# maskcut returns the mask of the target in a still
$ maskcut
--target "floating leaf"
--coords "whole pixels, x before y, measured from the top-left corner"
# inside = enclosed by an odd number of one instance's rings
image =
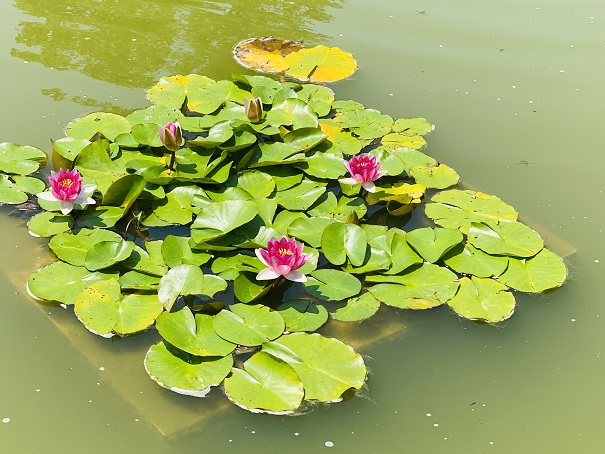
[[[322,235],[321,242],[322,251],[328,260],[335,265],[340,265],[344,263],[347,257],[354,266],[359,266],[363,264],[366,255],[367,239],[365,231],[355,224],[333,223],[326,227]]]
[[[263,344],[263,351],[289,364],[296,372],[302,381],[304,387],[306,400],[317,400],[323,402],[332,402],[339,398],[349,388],[360,389],[365,381],[367,371],[362,358],[351,347],[336,339],[324,337],[318,334],[294,333],[285,335],[274,341]]]
[[[65,137],[52,142],[53,150],[61,156],[69,161],[74,161],[77,156],[78,156],[79,152],[91,143],[88,139],[78,139],[71,137]]]
[[[122,334],[132,334],[146,329],[152,325],[163,309],[156,295],[141,295],[137,294],[121,295],[121,289],[118,280],[112,278],[108,280],[102,280],[94,283],[83,290],[76,298],[74,304],[75,313],[82,323],[92,332],[104,337],[111,337],[113,333]]]
[[[281,125],[291,126],[295,129],[306,128],[318,128],[318,120],[317,115],[305,102],[298,99],[289,98],[273,106],[271,110],[267,114],[266,121],[272,125],[277,126],[283,126]]]
[[[159,288],[160,278],[159,276],[153,276],[135,271],[129,271],[119,277],[119,284],[122,289],[135,290],[148,290],[155,291]]]
[[[304,288],[307,293],[314,297],[328,301],[340,301],[353,296],[359,293],[361,289],[361,282],[354,276],[342,271],[327,269],[320,269],[311,273],[311,277],[304,283]]]
[[[398,133],[412,136],[417,134],[419,135],[423,135],[433,130],[434,126],[424,118],[401,118],[396,120],[393,126],[393,130]]]
[[[567,276],[567,269],[564,263],[560,257],[547,249],[542,249],[538,254],[533,257],[526,259],[520,259],[510,258],[508,268],[497,280],[510,287],[520,291],[536,293],[561,286]]]
[[[163,312],[157,319],[156,324],[156,328],[161,336],[172,345],[190,354],[200,356],[226,356],[234,350],[236,345],[221,338],[213,329],[213,316],[202,314],[197,314],[194,316],[188,307],[185,307],[176,312]]]
[[[444,189],[457,184],[459,180],[459,175],[450,167],[444,164],[440,164],[434,167],[415,166],[410,169],[409,174],[416,182],[425,186],[428,188],[440,189]]]
[[[455,295],[459,287],[458,276],[448,269],[431,264],[426,263],[406,273],[394,276],[369,276],[365,279],[370,282],[388,282],[369,287],[368,291],[377,299],[388,305],[400,308],[419,309],[428,309],[445,303]]]
[[[288,66],[287,70],[287,74],[300,80],[309,80],[313,82],[331,82],[341,80],[350,76],[357,70],[357,63],[351,54],[343,51],[335,46],[331,48],[320,45],[312,48],[302,49],[292,53],[286,56],[285,61]]]
[[[15,204],[19,204],[28,201],[28,194],[35,194],[44,191],[45,187],[45,183],[37,178],[18,176],[9,177],[8,175],[0,175],[0,203]]]
[[[406,241],[428,262],[433,263],[440,259],[444,254],[458,244],[463,240],[463,236],[461,232],[453,229],[433,228],[428,227],[412,230],[405,235]]]
[[[54,235],[68,231],[73,227],[73,218],[68,215],[63,215],[55,213],[49,211],[45,211],[34,216],[26,223],[31,235],[39,237],[50,237]]]
[[[175,109],[180,109],[183,105],[190,92],[194,92],[199,89],[208,85],[215,83],[215,81],[207,77],[194,74],[189,75],[179,75],[167,77],[162,77],[158,83],[148,91],[147,95],[149,100],[154,104]]]
[[[117,273],[111,273],[91,272],[85,268],[68,264],[60,261],[43,267],[30,276],[27,283],[28,292],[34,297],[39,299],[51,301],[57,301],[68,305],[73,304],[76,298],[81,291],[95,282],[108,279],[117,278]]]
[[[0,172],[22,175],[28,175],[37,171],[47,158],[46,154],[40,149],[29,146],[21,146],[8,142],[0,143]]]
[[[134,249],[135,245],[134,242],[121,240],[117,241],[102,241],[94,244],[88,251],[85,258],[85,263],[86,268],[92,271],[96,271],[113,265],[129,258]]]
[[[479,277],[491,277],[501,275],[507,267],[509,262],[509,258],[504,256],[496,256],[487,254],[469,244],[464,245],[460,244],[449,251],[444,255],[443,260],[448,267],[461,274],[467,274]]]
[[[283,318],[275,311],[266,306],[260,305],[249,305],[240,303],[231,305],[229,310],[223,310],[214,317],[213,326],[218,335],[227,340],[236,344],[248,346],[255,346],[260,345],[268,340],[272,340],[278,337],[283,333],[285,326]]]
[[[404,231],[392,229],[392,233],[389,232],[391,249],[390,248],[391,267],[386,274],[397,274],[405,270],[413,265],[421,264],[424,260],[411,248],[406,240],[406,234]]]
[[[472,223],[468,231],[468,241],[475,247],[489,254],[496,255],[506,255],[522,257],[529,257],[534,255],[542,249],[544,244],[542,239],[537,232],[522,223],[515,221],[510,221],[497,224],[489,223]]]
[[[321,327],[328,319],[328,313],[324,306],[314,304],[310,301],[302,299],[295,299],[286,301],[280,305],[276,309],[285,321],[286,331],[290,332],[311,331],[315,331]]]
[[[158,294],[158,298],[167,310],[170,310],[176,298],[180,295],[203,295],[211,297],[216,293],[226,289],[227,283],[222,279],[217,276],[209,275],[204,275],[202,271],[198,266],[183,264],[173,268],[160,280],[160,288]]]
[[[199,267],[210,260],[211,254],[201,251],[191,249],[189,242],[189,238],[180,236],[168,235],[163,241],[161,249],[163,258],[166,264],[171,268],[175,267],[182,264],[194,265]]]
[[[469,278],[465,277],[461,278],[458,293],[446,303],[462,317],[474,320],[480,320],[492,323],[496,323],[507,319],[512,315],[515,307],[515,299],[512,293],[508,292],[506,286],[492,279],[473,277]]]
[[[336,320],[347,322],[355,322],[362,321],[371,317],[377,312],[380,306],[380,303],[371,293],[367,292],[356,298],[349,299],[344,307],[338,309],[331,313],[331,317]]]
[[[230,372],[233,364],[233,359],[231,355],[220,358],[212,357],[201,357],[190,355],[166,344],[165,342],[160,342],[150,348],[145,358],[145,368],[150,377],[161,386],[177,393],[197,397],[203,397],[210,391],[212,387],[220,384]]]
[[[246,68],[258,70],[271,73],[276,72],[281,72],[288,69],[289,65],[283,58],[293,52],[300,51],[303,47],[302,43],[293,41],[276,39],[272,37],[266,38],[252,38],[239,42],[234,49],[234,56],[237,62]]]
[[[220,202],[216,202],[206,206],[199,212],[191,227],[192,231],[192,237],[195,242],[199,243],[220,237],[252,220],[258,212],[258,206],[254,201],[238,200],[227,200]]]
[[[510,206],[497,197],[480,192],[455,190],[440,191],[432,197],[431,202],[426,205],[425,211],[427,216],[432,219],[440,226],[448,228],[456,228],[466,234],[470,227],[472,222],[479,222],[490,221],[497,224],[502,221],[513,221],[517,219],[517,212]]]
[[[243,364],[244,370],[237,368],[232,369],[232,375],[225,380],[224,386],[227,397],[238,406],[254,413],[287,414],[292,412],[298,408],[304,396],[303,385],[294,369],[288,364],[261,351],[255,354]]]
[[[70,233],[61,233],[53,237],[49,243],[49,247],[59,259],[76,266],[84,266],[87,253],[96,243],[107,241],[120,242],[123,238],[118,234],[109,230],[99,229],[90,230],[88,229],[81,229]]]
[[[80,118],[71,122],[66,129],[67,136],[77,139],[92,140],[98,133],[113,142],[117,136],[131,131],[131,124],[123,117],[116,114],[100,112],[96,112]]]

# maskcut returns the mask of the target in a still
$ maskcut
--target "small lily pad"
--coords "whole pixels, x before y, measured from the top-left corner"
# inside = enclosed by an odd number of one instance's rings
[[[508,292],[506,286],[492,279],[473,277],[469,278],[465,277],[461,278],[458,293],[446,303],[455,311],[463,317],[473,320],[480,320],[492,323],[496,323],[507,319],[513,314],[515,306],[515,299],[512,293]]]
[[[230,306],[229,310],[223,310],[214,317],[213,326],[218,335],[230,342],[241,345],[250,346],[256,346],[278,337],[283,333],[285,326],[283,318],[275,311],[266,306],[260,305],[250,305],[239,303]]]
[[[7,142],[0,143],[0,172],[22,175],[28,175],[38,171],[41,165],[46,162],[47,156],[42,150],[29,146],[22,146]]]
[[[311,273],[311,277],[304,283],[304,288],[307,293],[314,297],[328,301],[340,301],[353,296],[359,293],[361,289],[361,282],[354,276],[342,271],[329,269],[320,269]]]
[[[557,255],[547,249],[542,249],[539,253],[532,257],[525,259],[510,258],[508,266],[506,270],[497,280],[510,287],[520,291],[536,293],[561,286],[567,277],[567,269],[562,259]]]
[[[463,237],[462,233],[458,230],[441,228],[428,228],[421,228],[410,231],[405,236],[406,241],[428,262],[433,263],[440,259],[444,254],[462,241]]]
[[[310,332],[315,331],[321,327],[328,319],[328,313],[324,306],[315,304],[310,301],[302,299],[295,299],[286,301],[277,307],[277,310],[284,320],[286,327],[286,331],[291,332],[295,332],[306,331]]]
[[[378,310],[380,306],[380,302],[371,293],[367,292],[356,298],[349,299],[344,307],[338,309],[331,313],[331,317],[336,320],[347,322],[357,322],[365,320],[374,315]]]

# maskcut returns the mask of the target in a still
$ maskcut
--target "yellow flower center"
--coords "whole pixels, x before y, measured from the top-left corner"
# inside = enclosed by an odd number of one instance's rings
[[[293,255],[293,252],[291,250],[284,248],[279,248],[278,251],[279,254],[283,256],[284,255]]]
[[[66,178],[64,179],[62,179],[59,183],[60,186],[68,188],[71,188],[74,183],[73,180]]]

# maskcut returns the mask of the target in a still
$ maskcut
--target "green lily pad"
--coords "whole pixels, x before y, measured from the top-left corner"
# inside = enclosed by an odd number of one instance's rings
[[[256,273],[241,272],[240,272],[234,281],[233,288],[234,294],[238,301],[244,303],[248,303],[253,301],[268,293],[271,288],[271,281],[260,281],[256,279]]]
[[[119,284],[122,289],[135,290],[144,290],[155,291],[159,288],[160,278],[159,276],[154,276],[138,272],[139,271],[129,271],[119,277]]]
[[[108,241],[119,243],[123,239],[120,235],[112,231],[101,229],[81,229],[70,233],[61,233],[53,237],[48,244],[50,248],[60,260],[76,266],[84,266],[87,253],[96,243]]]
[[[80,292],[92,284],[98,281],[110,279],[118,277],[118,273],[113,273],[91,272],[85,268],[59,261],[41,268],[29,277],[27,284],[28,293],[38,299],[50,301],[55,301],[69,305],[73,304]]]
[[[35,215],[28,221],[27,226],[31,235],[38,237],[50,237],[70,230],[73,226],[73,220],[72,216],[59,214],[47,211]]]
[[[468,231],[468,242],[477,248],[491,255],[506,255],[522,257],[529,257],[534,255],[542,249],[544,245],[543,240],[537,232],[522,223],[515,221],[510,221],[497,224],[489,223],[472,223]]]
[[[287,234],[303,241],[313,247],[320,247],[322,235],[328,225],[338,222],[336,219],[324,217],[317,217],[307,218],[301,217],[293,220],[287,228]]]
[[[182,264],[170,269],[166,275],[162,277],[158,294],[159,301],[163,304],[166,309],[170,310],[176,298],[180,295],[204,295],[210,297],[214,296],[214,294],[225,290],[227,286],[227,282],[217,276],[211,275],[204,275],[201,269],[197,266],[186,264]]]
[[[310,301],[302,299],[287,300],[276,308],[285,322],[287,332],[315,331],[321,327],[328,319],[328,313],[324,306],[314,304]]]
[[[390,248],[391,268],[384,274],[397,274],[414,265],[420,264],[423,262],[423,258],[411,248],[406,239],[407,234],[403,231],[394,229],[390,229],[388,236],[390,239]]]
[[[163,260],[159,251],[162,241],[155,241],[151,242],[147,241],[145,245],[148,251],[136,245],[130,256],[125,260],[121,262],[121,265],[129,269],[154,276],[164,276],[167,271],[167,267]],[[154,248],[158,248],[157,252]]]
[[[510,258],[508,267],[504,273],[497,278],[498,281],[516,290],[533,293],[538,293],[543,291],[561,286],[567,277],[567,269],[562,259],[557,255],[547,249],[543,249],[533,257],[525,259],[520,259]]]
[[[453,190],[440,191],[432,197],[431,202],[426,205],[425,210],[426,215],[439,225],[443,227],[457,229],[466,234],[471,226],[471,222],[492,222],[497,224],[502,221],[513,221],[517,219],[517,213],[511,206],[506,204],[498,197],[474,191]]]
[[[444,255],[443,260],[446,265],[458,273],[471,275],[486,278],[501,275],[507,267],[509,262],[509,258],[505,256],[496,256],[487,254],[469,244],[464,245],[460,244],[449,251]]]
[[[458,276],[449,270],[430,263],[426,263],[406,273],[394,276],[368,276],[365,281],[372,282],[386,282],[368,288],[369,292],[378,300],[388,305],[400,308],[417,309],[428,309],[445,303],[455,295],[459,287]]]
[[[261,351],[255,354],[243,364],[243,369],[233,368],[231,376],[225,380],[224,387],[227,397],[238,406],[254,413],[286,414],[291,413],[299,407],[304,396],[303,385],[294,369],[288,364]]]
[[[462,241],[463,237],[462,233],[458,230],[441,228],[432,228],[429,227],[416,229],[406,233],[405,238],[408,243],[428,262],[433,263],[440,259],[444,254]]]
[[[321,243],[322,251],[327,259],[332,263],[336,265],[342,265],[348,258],[353,266],[361,266],[364,262],[366,254],[367,243],[367,239],[365,231],[355,224],[333,223],[327,226],[324,231],[321,238]]]
[[[208,241],[220,237],[252,220],[258,214],[258,206],[254,201],[240,200],[228,200],[220,202],[216,202],[206,206],[199,212],[191,227],[193,240],[197,243]]]
[[[272,340],[278,337],[283,333],[285,326],[283,318],[275,311],[266,306],[260,305],[251,305],[241,303],[231,305],[229,310],[223,310],[214,317],[213,324],[214,329],[219,336],[228,341],[236,344],[248,346],[255,346],[260,345],[268,340]]]
[[[82,149],[83,149],[91,143],[88,139],[76,139],[72,137],[65,137],[52,142],[53,150],[61,156],[69,161],[74,161]]]
[[[236,345],[221,338],[213,329],[213,316],[202,314],[197,314],[193,315],[189,307],[185,307],[176,312],[164,312],[156,319],[156,328],[161,336],[168,342],[181,350],[193,355],[202,356],[225,356],[231,353],[235,349]]]
[[[91,271],[95,271],[112,266],[113,265],[129,258],[134,249],[135,245],[134,242],[121,240],[117,241],[101,241],[92,245],[86,254],[84,266]]]
[[[76,298],[74,304],[75,313],[81,322],[92,332],[103,337],[110,337],[114,334],[132,334],[149,328],[163,310],[163,306],[159,302],[156,295],[148,295],[138,294],[122,295],[119,281],[113,278],[96,282],[84,289]]]
[[[212,263],[212,272],[227,280],[234,280],[244,271],[256,272],[257,273],[265,267],[256,256],[240,254],[236,254],[234,255],[229,255],[216,258]]]
[[[401,118],[396,120],[393,126],[393,131],[404,134],[409,135],[423,135],[433,130],[434,126],[424,118]]]
[[[458,174],[450,167],[444,164],[440,164],[434,167],[416,166],[411,168],[409,174],[416,182],[425,186],[428,188],[440,189],[444,189],[457,184],[460,178]]]
[[[345,305],[330,314],[333,319],[345,322],[357,322],[365,320],[373,316],[378,310],[380,306],[380,302],[371,293],[367,292],[356,298],[349,299]]]
[[[312,206],[326,190],[326,188],[318,183],[308,180],[303,180],[300,184],[279,192],[276,194],[275,199],[278,203],[286,209],[294,211],[301,210],[305,210]]]
[[[515,299],[512,293],[508,292],[506,286],[492,279],[484,278],[480,278],[473,276],[470,278],[464,277],[460,279],[460,287],[457,294],[451,299],[447,303],[452,309],[462,317],[473,320],[478,320],[495,323],[505,320],[513,314],[515,306]]]
[[[189,93],[194,92],[204,87],[215,83],[215,81],[205,76],[201,76],[196,74],[180,75],[166,77],[162,77],[158,83],[148,91],[147,96],[150,101],[157,105],[167,107],[174,109],[181,109]]]
[[[273,192],[275,188],[275,182],[269,174],[256,170],[249,170],[241,173],[238,177],[237,186],[243,189],[256,199],[262,199],[270,196]]]
[[[22,175],[28,175],[38,171],[41,165],[46,162],[47,156],[42,150],[29,146],[20,146],[13,143],[5,142],[0,144],[0,172]]]
[[[8,175],[0,175],[0,203],[13,204],[19,204],[28,201],[28,194],[36,194],[45,190],[45,183],[37,178],[18,176],[9,177]]]
[[[304,333],[294,333],[285,335],[274,341],[263,344],[263,351],[289,364],[296,372],[302,381],[304,387],[306,400],[317,400],[321,402],[334,402],[348,389],[358,389],[363,386],[367,372],[362,358],[351,347],[336,339],[324,337],[316,333],[312,334]]]
[[[164,238],[161,248],[162,255],[165,262],[171,269],[182,264],[194,265],[199,267],[209,261],[212,255],[206,252],[192,249],[189,243],[189,238],[179,236],[169,235]]]
[[[318,128],[318,122],[317,114],[302,100],[290,98],[273,105],[272,109],[267,113],[266,120],[269,124],[276,126],[293,126],[294,129],[307,128]]]
[[[131,130],[131,124],[123,117],[116,114],[100,112],[96,112],[80,118],[72,122],[67,126],[66,131],[67,136],[77,139],[92,140],[98,133],[113,142],[119,134],[129,133]]]
[[[151,379],[161,386],[179,394],[197,397],[205,397],[213,386],[219,385],[231,371],[234,358],[230,355],[221,358],[211,357],[202,357],[190,355],[177,349],[164,342],[159,342],[150,348],[144,360],[145,368]]]
[[[304,284],[305,291],[310,295],[319,299],[329,301],[340,301],[358,294],[361,289],[361,282],[354,276],[342,271],[327,269],[321,269],[313,272]]]
[[[318,178],[327,179],[336,179],[344,175],[346,170],[344,166],[342,157],[331,153],[326,153],[317,151],[302,163],[296,164],[296,167],[300,168],[307,174]]]

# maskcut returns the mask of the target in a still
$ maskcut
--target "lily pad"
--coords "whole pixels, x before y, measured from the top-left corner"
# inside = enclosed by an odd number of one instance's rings
[[[310,301],[302,299],[295,299],[286,301],[277,307],[277,310],[285,321],[286,331],[291,332],[295,332],[306,331],[310,332],[315,331],[321,327],[328,319],[328,313],[324,306],[315,304]]]
[[[480,320],[492,323],[496,323],[507,319],[513,314],[515,306],[515,299],[512,293],[508,292],[506,286],[492,279],[473,277],[469,278],[465,277],[461,278],[460,283],[460,287],[456,296],[448,301],[448,305],[461,316],[473,320]]]
[[[356,298],[349,299],[344,307],[342,307],[331,313],[331,317],[336,320],[347,322],[357,322],[365,320],[373,316],[378,310],[380,306],[380,302],[371,293],[367,292]]]
[[[354,276],[342,271],[329,269],[320,269],[311,273],[311,277],[304,283],[304,289],[310,295],[319,299],[329,301],[340,301],[353,296],[359,293],[361,289],[361,282]]]
[[[500,256],[490,255],[474,247],[470,244],[464,245],[460,244],[449,251],[444,255],[443,260],[448,267],[461,274],[467,274],[479,277],[492,277],[501,275],[507,267],[509,262],[509,258],[505,256]]]
[[[544,245],[543,241],[537,232],[522,223],[515,221],[510,221],[497,224],[489,223],[472,223],[468,231],[468,241],[475,247],[491,255],[506,255],[522,257],[529,257],[534,255],[542,249]]]
[[[236,344],[248,346],[256,346],[278,337],[283,333],[285,326],[283,318],[275,311],[266,306],[260,305],[250,305],[239,303],[230,306],[229,310],[223,310],[214,317],[213,324],[214,329],[219,336],[228,341]]]
[[[310,48],[302,49],[287,55],[285,61],[288,66],[287,74],[300,80],[309,80],[312,82],[331,82],[341,80],[350,76],[357,70],[357,63],[351,54],[344,51],[336,47],[331,48],[321,45]]]
[[[70,233],[61,233],[53,237],[49,243],[49,247],[59,259],[76,266],[84,266],[87,253],[95,244],[105,241],[112,241],[118,243],[123,239],[120,235],[112,231],[101,229],[81,229]]]
[[[164,342],[159,342],[150,348],[144,360],[145,369],[151,378],[161,386],[177,393],[197,397],[205,397],[213,386],[219,385],[230,372],[233,364],[233,359],[231,355],[219,358],[213,357],[202,357],[190,355],[175,348]]]
[[[158,298],[167,310],[170,310],[176,298],[180,295],[203,295],[211,297],[216,293],[225,290],[227,286],[227,282],[217,276],[211,275],[204,275],[202,271],[198,266],[183,264],[170,269],[166,275],[160,280],[160,288],[158,294]]]
[[[94,244],[88,251],[86,255],[84,264],[88,270],[95,271],[109,267],[113,265],[129,258],[134,249],[135,245],[134,242],[121,240],[117,241],[102,241]]]
[[[301,50],[303,47],[302,43],[288,40],[283,40],[270,37],[266,38],[252,38],[239,42],[234,49],[234,57],[238,63],[247,68],[271,73],[280,72],[288,69],[289,65],[284,59],[288,54]]]
[[[161,336],[172,345],[190,354],[200,356],[225,356],[231,353],[235,349],[236,345],[221,338],[213,329],[213,316],[202,314],[193,314],[188,307],[185,307],[176,312],[164,312],[156,319],[156,328]]]
[[[28,201],[28,194],[36,194],[45,190],[45,183],[37,178],[18,176],[9,177],[8,175],[0,175],[0,203],[15,204],[19,204]]]
[[[243,369],[233,368],[231,376],[225,380],[224,387],[227,397],[238,406],[254,413],[286,414],[291,413],[299,407],[304,396],[303,385],[294,369],[286,363],[262,351],[255,354],[243,364]]]
[[[47,156],[42,150],[29,146],[22,146],[7,142],[0,143],[0,172],[22,175],[28,175],[38,171],[41,165],[46,162]]]
[[[96,112],[75,120],[68,125],[66,129],[67,136],[72,138],[84,140],[92,140],[98,133],[113,142],[117,136],[131,131],[131,124],[123,117],[116,114],[101,112]]]
[[[428,309],[445,303],[455,295],[459,287],[458,276],[449,270],[430,263],[426,263],[404,274],[392,276],[369,276],[365,279],[369,282],[386,282],[368,288],[369,292],[377,299],[388,305],[400,308],[417,309]]]
[[[441,258],[444,254],[462,241],[463,237],[462,233],[458,230],[441,228],[432,228],[428,227],[413,230],[407,233],[405,237],[407,242],[428,262],[434,263]]]
[[[363,386],[367,372],[362,358],[351,347],[336,339],[324,337],[319,334],[294,333],[285,335],[274,341],[263,344],[263,351],[289,364],[296,372],[302,381],[304,387],[306,400],[317,400],[323,402],[334,402],[348,389],[358,389]]]
[[[360,266],[364,263],[367,245],[367,239],[365,231],[355,224],[333,223],[326,227],[322,235],[321,242],[322,251],[328,260],[335,265],[342,265],[348,258],[353,266]]]
[[[428,188],[440,189],[444,189],[457,184],[460,178],[458,174],[450,167],[444,164],[440,164],[434,167],[415,166],[410,169],[409,174],[418,184],[422,184]]]
[[[30,219],[27,224],[30,234],[39,237],[50,237],[54,235],[68,231],[72,228],[74,222],[72,217],[68,215],[63,215],[48,211],[37,214]]]
[[[567,277],[567,269],[562,259],[557,255],[547,249],[543,249],[533,257],[525,259],[520,259],[510,258],[508,267],[504,273],[498,277],[498,281],[516,290],[533,293],[538,293],[543,291],[561,286]]]
[[[119,282],[115,278],[96,282],[84,289],[76,298],[74,304],[75,313],[80,320],[90,331],[103,337],[110,337],[115,333],[123,335],[135,333],[149,328],[163,310],[163,306],[159,302],[156,295],[148,295],[138,294],[122,295]]]

